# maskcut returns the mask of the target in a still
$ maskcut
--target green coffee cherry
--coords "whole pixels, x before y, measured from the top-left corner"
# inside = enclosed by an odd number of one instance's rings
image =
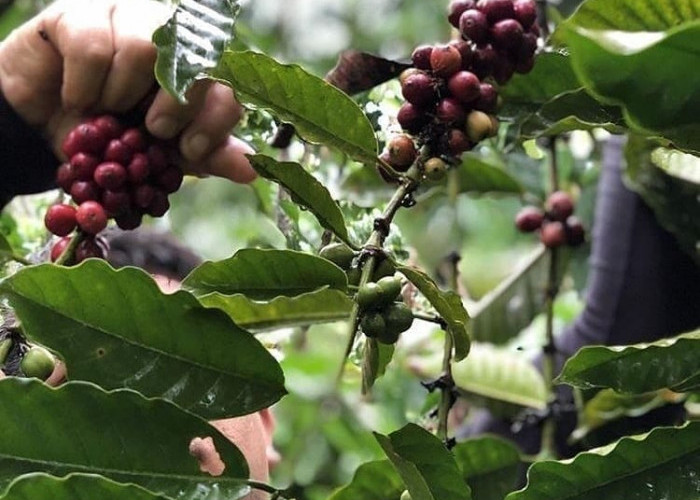
[[[377,283],[370,282],[360,287],[357,294],[356,300],[361,310],[376,309],[380,303],[382,295],[382,291]]]
[[[444,178],[447,171],[447,165],[442,159],[438,158],[431,158],[425,162],[424,167],[424,172],[427,179],[434,181],[438,181]]]
[[[370,312],[362,316],[361,323],[360,322],[363,333],[370,338],[376,338],[382,335],[386,328],[384,319],[381,313],[377,312]]]
[[[394,275],[396,271],[395,267],[391,260],[387,258],[383,258],[377,266],[373,273],[372,277],[375,282],[385,277],[390,277]]]
[[[401,282],[399,278],[393,276],[382,278],[376,283],[380,290],[380,302],[378,305],[382,306],[390,304],[397,299],[401,292]]]
[[[355,256],[355,252],[353,250],[343,243],[332,243],[325,246],[319,252],[320,257],[327,259],[345,270],[350,269],[353,260]]]
[[[20,364],[21,370],[26,377],[35,377],[45,381],[53,372],[55,367],[55,358],[50,352],[42,347],[37,346],[33,346],[25,353]]]
[[[387,330],[395,331],[399,333],[399,334],[407,330],[412,326],[414,318],[411,309],[402,302],[396,302],[383,311],[383,315]]]
[[[354,286],[358,286],[360,282],[361,278],[362,272],[360,268],[354,267],[346,271],[348,282],[348,284]]]
[[[11,338],[6,338],[0,341],[0,367],[4,364],[7,357],[11,348],[12,348],[13,342]]]
[[[380,343],[387,345],[393,345],[398,341],[401,333],[395,330],[390,330],[389,328],[385,328],[381,333],[381,334],[377,336],[376,340]]]
[[[404,490],[400,498],[400,500],[412,500],[412,498],[408,490]]]

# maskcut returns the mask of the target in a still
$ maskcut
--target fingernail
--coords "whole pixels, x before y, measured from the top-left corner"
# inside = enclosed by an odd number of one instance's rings
[[[167,116],[158,116],[152,123],[151,128],[151,132],[155,135],[159,137],[164,139],[168,139],[174,137],[177,133],[177,123],[173,117]]]
[[[196,134],[188,140],[186,145],[187,151],[185,152],[190,160],[198,160],[205,154],[209,147],[210,143],[210,139],[204,134]]]

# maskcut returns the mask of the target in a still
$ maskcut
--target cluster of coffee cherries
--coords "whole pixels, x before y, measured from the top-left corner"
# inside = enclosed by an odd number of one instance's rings
[[[397,117],[398,123],[406,133],[390,138],[381,158],[398,172],[406,172],[416,159],[418,154],[414,140],[422,147],[427,147],[428,158],[422,165],[425,177],[435,180],[443,175],[449,162],[472,148],[483,139],[494,136],[498,131],[499,121],[493,116],[499,104],[498,85],[503,85],[517,72],[526,73],[533,69],[539,31],[536,24],[536,6],[533,0],[454,0],[449,7],[448,21],[461,32],[461,39],[442,45],[425,45],[417,47],[412,54],[412,66],[400,75],[401,91],[405,101],[400,108]]]
[[[51,248],[51,260],[56,261],[69,245],[73,231],[77,228],[81,234],[81,240],[75,251],[73,262],[77,263],[89,257],[104,258],[106,250],[104,240],[97,235],[105,229],[110,219],[114,219],[118,227],[125,230],[136,229],[141,223],[144,215],[162,217],[169,208],[168,195],[177,191],[182,183],[183,175],[181,169],[170,160],[167,147],[139,128],[127,128],[114,116],[104,115],[83,122],[69,132],[62,145],[62,151],[69,160],[57,169],[56,184],[69,195],[75,205],[64,203],[52,205],[47,211],[45,217],[46,228],[59,238]]]
[[[534,206],[524,207],[516,216],[516,227],[522,232],[528,233],[538,231],[542,243],[548,248],[556,248],[566,245],[573,247],[581,245],[585,240],[585,230],[579,219],[573,215],[574,209],[574,204],[570,195],[563,191],[555,191],[547,199],[544,210]]]

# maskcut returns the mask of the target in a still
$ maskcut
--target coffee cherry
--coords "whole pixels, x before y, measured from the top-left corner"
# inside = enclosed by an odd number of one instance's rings
[[[153,198],[154,189],[151,185],[143,184],[134,188],[131,194],[133,204],[137,207],[143,209],[147,208],[151,202]]]
[[[323,247],[319,252],[319,256],[332,262],[342,269],[349,270],[351,266],[352,262],[355,257],[355,252],[344,243],[337,242],[339,243],[332,243]]]
[[[448,133],[448,147],[450,155],[457,157],[463,153],[472,149],[473,145],[465,133],[459,129],[451,129]]]
[[[549,195],[546,204],[546,208],[549,217],[553,220],[563,222],[570,216],[573,214],[574,208],[574,204],[570,195],[563,191],[556,191]]]
[[[488,37],[489,24],[486,15],[482,12],[475,9],[470,9],[463,12],[459,20],[459,29],[463,38],[472,41],[477,44],[480,44],[486,41]]]
[[[515,0],[513,4],[515,18],[522,26],[526,30],[530,28],[535,22],[537,18],[537,12],[536,5],[534,0]]]
[[[461,15],[467,10],[471,9],[475,9],[476,5],[476,0],[452,0],[448,8],[448,19],[451,25],[456,28],[459,28],[459,24]]]
[[[73,200],[76,204],[80,204],[84,202],[99,199],[100,189],[94,181],[77,181],[72,184],[70,191],[70,194]]]
[[[72,238],[69,236],[64,236],[58,240],[53,244],[51,248],[50,255],[51,262],[56,262],[59,258],[64,252],[70,243]]]
[[[39,346],[32,346],[24,355],[20,363],[20,369],[25,376],[31,378],[37,378],[43,381],[49,378],[55,368],[55,358],[49,351]]]
[[[479,78],[483,79],[492,74],[499,58],[499,55],[491,45],[487,45],[477,49],[474,54],[473,65],[473,71]]]
[[[74,167],[69,163],[63,163],[58,167],[56,174],[56,181],[58,186],[66,192],[69,192],[74,181],[78,179]]]
[[[551,249],[559,247],[566,243],[566,231],[563,223],[558,221],[554,221],[552,222],[544,222],[540,231],[540,240],[546,247]]]
[[[399,77],[399,81],[402,86],[408,77],[419,73],[423,73],[423,71],[414,67],[410,67],[400,73]]]
[[[141,225],[142,221],[142,214],[134,210],[130,210],[126,212],[118,215],[114,219],[119,228],[123,230],[132,230],[137,228]]]
[[[156,184],[169,194],[176,192],[182,184],[183,180],[183,174],[179,167],[173,165],[167,168],[156,177]]]
[[[388,144],[389,163],[400,171],[406,171],[414,162],[417,156],[417,151],[413,141],[408,135],[399,135],[392,137]]]
[[[435,80],[425,73],[417,73],[408,77],[404,82],[401,88],[403,97],[409,102],[418,106],[426,106],[435,102],[438,97]]]
[[[567,244],[570,246],[575,247],[579,246],[585,242],[585,230],[582,223],[576,216],[571,216],[566,219],[565,227]]]
[[[103,158],[107,162],[114,162],[119,163],[122,165],[128,165],[133,157],[133,152],[131,148],[119,139],[113,139],[108,144],[105,150]]]
[[[421,45],[414,50],[411,57],[414,67],[421,70],[430,70],[431,68],[430,59],[433,47],[428,45]]]
[[[436,116],[439,121],[446,124],[459,125],[464,123],[466,116],[464,107],[454,98],[449,97],[441,100],[436,109]]]
[[[66,156],[70,158],[80,152],[94,154],[98,155],[102,153],[107,142],[107,136],[93,123],[87,122],[79,125],[70,132],[66,137],[62,145],[62,150]]]
[[[530,33],[525,33],[522,38],[521,43],[512,53],[516,59],[516,63],[522,61],[530,59],[534,56],[538,46],[537,42],[537,38],[534,34]]]
[[[94,172],[99,162],[98,158],[95,156],[81,152],[71,156],[70,163],[77,179],[86,181],[93,179]]]
[[[401,281],[396,277],[391,276],[382,278],[376,282],[380,292],[377,302],[380,305],[386,305],[390,304],[396,300],[400,294],[401,290]]]
[[[368,312],[362,316],[360,324],[363,333],[369,338],[376,338],[384,334],[386,327],[383,315],[379,312]]]
[[[382,293],[377,283],[370,282],[360,287],[356,296],[356,301],[361,310],[368,310],[377,308],[377,305],[380,300],[380,297]]]
[[[125,184],[127,177],[127,170],[119,163],[111,161],[99,164],[94,173],[94,180],[97,185],[105,189],[115,190],[120,188]]]
[[[97,242],[96,238],[88,236],[77,245],[75,253],[75,260],[77,264],[87,259],[92,258],[104,259],[106,255],[106,249]]]
[[[153,195],[149,204],[145,209],[145,212],[149,215],[153,217],[161,217],[169,210],[170,206],[167,193],[160,189],[154,188]]]
[[[448,78],[462,68],[462,59],[459,51],[456,47],[449,45],[440,45],[433,47],[430,57],[430,62],[433,73],[438,76],[444,78]]]
[[[492,85],[487,83],[482,83],[480,86],[480,95],[474,105],[475,109],[489,113],[495,112],[498,104],[498,93]]]
[[[493,24],[501,20],[515,17],[515,12],[513,2],[512,0],[480,0],[477,5],[478,9],[485,14],[489,22]]]
[[[121,134],[123,129],[120,123],[114,116],[110,115],[103,115],[94,119],[93,123],[104,136],[108,140],[117,139]]]
[[[156,144],[151,144],[153,145],[148,146],[146,153],[148,160],[149,166],[153,174],[157,174],[164,170],[168,165],[168,158],[167,154],[163,148]]]
[[[530,206],[522,208],[516,216],[515,223],[518,230],[525,233],[534,232],[540,228],[544,220],[544,212],[537,207]]]
[[[385,277],[391,277],[396,273],[396,269],[394,265],[389,258],[383,258],[378,264],[374,270],[372,276],[372,280],[376,282]]]
[[[144,153],[136,153],[127,167],[127,173],[128,181],[133,184],[140,184],[147,180],[150,173],[150,168],[148,158]]]
[[[407,330],[412,326],[414,319],[412,311],[402,302],[395,302],[388,307],[383,313],[385,324],[387,330],[402,333]]]
[[[462,63],[461,64],[461,68],[465,70],[470,69],[472,63],[473,57],[473,51],[470,42],[459,40],[453,40],[449,44],[457,49],[460,54]]]
[[[526,74],[530,72],[534,68],[535,64],[535,58],[536,57],[532,56],[527,59],[517,62],[515,69],[518,73],[522,74]]]
[[[453,97],[454,97],[463,103],[470,103],[477,99],[480,95],[480,82],[478,77],[473,73],[469,71],[459,71],[450,78],[448,82],[448,88]]]
[[[501,56],[497,61],[493,71],[493,76],[497,83],[501,85],[506,84],[512,77],[516,71],[516,67],[512,61],[506,56]]]
[[[141,152],[145,151],[146,147],[146,142],[142,132],[136,128],[130,128],[123,133],[121,137],[121,142],[130,148],[134,152]]]
[[[494,24],[491,29],[491,37],[493,45],[499,48],[508,49],[513,49],[517,47],[521,44],[524,32],[522,27],[519,22],[513,19],[503,19]]]
[[[112,217],[123,213],[130,209],[131,199],[127,191],[119,190],[120,191],[105,190],[102,194],[101,203],[108,215]]]
[[[469,138],[472,142],[477,143],[493,135],[493,123],[489,115],[481,111],[471,111],[467,117],[466,131]]]
[[[428,118],[425,110],[406,101],[400,108],[397,115],[397,120],[403,129],[412,134],[417,134],[427,124]]]
[[[353,267],[346,272],[347,277],[349,285],[354,286],[358,286],[361,280],[362,273],[361,269],[357,267]]]
[[[445,175],[447,170],[447,166],[445,162],[439,158],[435,157],[427,160],[424,165],[424,171],[426,178],[433,181],[437,181],[442,179]]]
[[[78,206],[76,213],[76,220],[82,231],[89,234],[95,235],[105,229],[107,225],[107,216],[104,209],[101,204],[95,201],[86,201]]]
[[[64,204],[57,204],[50,206],[45,215],[44,220],[46,228],[53,234],[60,236],[65,236],[69,234],[75,229],[77,224],[76,215],[76,210],[73,206]]]

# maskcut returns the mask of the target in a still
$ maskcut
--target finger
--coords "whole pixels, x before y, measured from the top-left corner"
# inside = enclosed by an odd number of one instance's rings
[[[193,163],[199,162],[225,141],[233,128],[240,120],[242,113],[242,109],[235,100],[232,89],[219,83],[215,83],[209,89],[200,112],[188,126],[183,133],[180,142],[180,148],[183,155],[186,160]]]
[[[114,57],[103,87],[100,108],[109,111],[124,112],[131,109],[149,92],[155,81],[153,70],[157,54],[156,49],[151,40],[151,36],[154,30],[167,19],[170,11],[163,3],[121,0],[115,7],[112,17],[114,44]]]
[[[61,93],[63,105],[67,109],[85,110],[98,103],[104,81],[109,70],[114,52],[111,23],[112,4],[104,1],[82,1],[75,3],[57,18],[54,30],[56,46],[64,58],[63,75],[63,84]]]
[[[147,113],[145,123],[149,131],[154,135],[162,139],[171,139],[180,133],[200,110],[206,98],[207,91],[213,82],[206,80],[201,80],[195,83],[186,94],[187,104],[182,104],[164,90],[160,89]]]
[[[229,136],[224,143],[217,148],[200,164],[194,167],[186,168],[185,172],[203,176],[212,175],[229,179],[238,183],[248,183],[253,181],[257,176],[249,161],[245,155],[256,153],[248,144],[241,140],[231,136]]]

